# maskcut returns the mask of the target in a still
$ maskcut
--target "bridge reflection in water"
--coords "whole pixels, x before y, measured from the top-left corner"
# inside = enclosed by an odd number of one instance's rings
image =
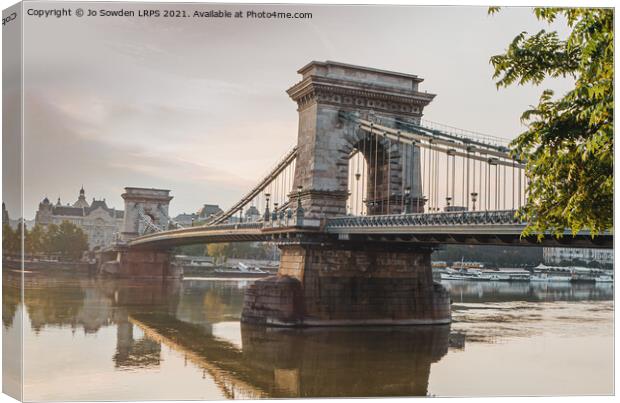
[[[146,374],[153,369],[169,373],[172,358],[196,369],[217,386],[219,393],[205,398],[408,396],[428,396],[431,370],[451,350],[467,350],[467,343],[495,343],[498,339],[481,337],[483,327],[459,322],[459,303],[478,302],[565,301],[613,300],[613,288],[590,285],[544,285],[497,283],[450,282],[446,284],[455,302],[456,322],[452,325],[406,327],[281,329],[239,324],[244,289],[250,282],[206,280],[170,281],[126,281],[37,275],[26,278],[24,302],[28,320],[25,331],[34,333],[36,343],[44,343],[46,332],[65,338],[69,344],[80,329],[85,335],[101,333],[99,348],[108,352],[115,371]],[[4,274],[3,320],[5,331],[13,326],[20,309],[18,291],[12,286],[11,277]],[[51,357],[40,357],[35,365],[48,366],[60,365]],[[92,363],[91,371],[103,374],[110,370],[105,365]],[[55,378],[46,374],[42,382],[49,382]],[[40,379],[26,379],[26,383],[37,384]],[[26,388],[26,396],[39,396]],[[71,346],[69,354],[81,354]],[[178,387],[172,382],[166,389]],[[153,384],[155,390],[165,386]]]
[[[180,321],[169,315],[153,314],[138,314],[130,316],[130,321],[141,329],[146,336],[183,354],[187,360],[207,371],[229,398],[300,397],[426,396],[431,364],[447,354],[450,332],[449,325],[436,326],[364,329],[347,328],[299,329],[279,329],[241,325],[242,348],[209,334],[201,327]]]

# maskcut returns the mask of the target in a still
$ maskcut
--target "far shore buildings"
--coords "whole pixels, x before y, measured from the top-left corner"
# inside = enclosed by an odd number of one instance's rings
[[[215,217],[224,212],[218,205],[212,204],[204,204],[202,208],[196,213],[180,213],[172,220],[183,227],[190,227],[194,225],[200,225],[211,218]],[[261,214],[255,206],[251,206],[247,210],[243,212],[244,222],[256,222],[261,218]],[[229,222],[239,222],[239,215],[234,215],[229,218]]]
[[[183,227],[190,227],[194,225],[199,225],[203,223],[209,219],[218,215],[224,211],[217,205],[211,204],[204,204],[197,213],[182,213],[173,218],[173,221]]]
[[[46,196],[41,203],[35,217],[35,223],[45,227],[50,224],[54,224],[58,225],[65,221],[71,222],[82,229],[87,234],[90,249],[105,247],[113,243],[122,229],[123,225],[124,211],[108,207],[106,203],[105,199],[97,200],[93,198],[90,204],[86,201],[85,192],[81,187],[78,199],[72,204],[62,205],[60,197],[54,205]]]
[[[546,264],[559,264],[563,262],[570,262],[575,260],[588,263],[591,262],[596,262],[608,265],[613,265],[613,255],[614,257],[613,249],[595,249],[573,248],[543,248],[543,257]]]

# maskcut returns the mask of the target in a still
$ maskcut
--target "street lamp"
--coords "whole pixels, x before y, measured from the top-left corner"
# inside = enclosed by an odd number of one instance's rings
[[[268,222],[270,218],[269,205],[270,197],[270,193],[265,193],[266,203],[265,209],[264,216],[263,218],[264,222]]]
[[[296,220],[296,225],[298,226],[302,226],[303,224],[304,214],[304,210],[302,206],[301,197],[302,187],[301,185],[297,187],[297,199]]]
[[[278,203],[276,202],[274,202],[274,208],[271,215],[272,219],[273,222],[277,221],[278,217]]]
[[[473,192],[471,193],[472,205],[472,211],[475,211],[476,209],[476,204],[475,204],[477,200],[478,193],[477,192]]]
[[[405,188],[405,211],[404,209],[405,214],[407,214],[411,213],[411,205],[410,201],[411,189],[410,185]]]

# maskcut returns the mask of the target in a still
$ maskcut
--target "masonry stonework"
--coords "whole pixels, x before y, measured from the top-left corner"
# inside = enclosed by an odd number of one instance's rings
[[[257,281],[251,286],[246,295],[242,320],[246,322],[284,326],[420,324],[450,323],[450,300],[447,291],[439,284],[433,282],[430,261],[430,250],[421,248],[382,244],[373,245],[350,243],[323,243],[317,244],[282,246],[281,263],[278,275]]]
[[[154,225],[162,229],[167,229],[169,222],[168,214],[169,202],[173,197],[169,195],[169,190],[160,189],[129,187],[125,187],[125,192],[121,195],[124,200],[125,205],[124,224],[122,235],[122,240],[127,241],[145,233],[148,229],[141,215],[148,220]]]
[[[134,249],[130,250],[110,251],[102,254],[99,274],[119,278],[127,278],[131,279],[146,278],[178,278],[182,277],[182,269],[178,266],[172,264],[169,251],[163,251]]]
[[[390,72],[328,61],[310,63],[298,71],[303,79],[288,90],[288,94],[298,105],[299,120],[298,135],[298,149],[294,188],[302,187],[300,195],[307,217],[317,219],[337,215],[345,215],[348,192],[348,160],[353,150],[359,150],[368,163],[368,173],[377,171],[378,175],[366,175],[368,192],[366,196],[368,213],[372,215],[383,213],[400,213],[403,189],[410,188],[414,206],[423,206],[421,189],[420,160],[419,147],[413,147],[412,155],[404,156],[399,146],[384,139],[380,140],[359,129],[355,123],[342,118],[341,113],[354,113],[357,117],[373,121],[396,128],[408,123],[419,123],[425,106],[431,102],[435,95],[419,91],[418,86],[422,79],[414,75]]]

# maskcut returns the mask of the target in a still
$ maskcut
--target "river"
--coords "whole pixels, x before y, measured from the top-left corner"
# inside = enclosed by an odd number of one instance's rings
[[[27,275],[24,302],[20,303],[15,279],[4,273],[3,333],[5,340],[18,339],[23,322],[24,362],[24,400],[110,400],[211,399],[287,397],[437,396],[570,395],[606,395],[613,394],[613,285],[587,284],[541,284],[493,282],[444,282],[452,297],[453,324],[437,326],[283,329],[246,326],[239,323],[244,289],[252,280],[208,279],[188,278],[181,281],[128,281],[59,275]]]

